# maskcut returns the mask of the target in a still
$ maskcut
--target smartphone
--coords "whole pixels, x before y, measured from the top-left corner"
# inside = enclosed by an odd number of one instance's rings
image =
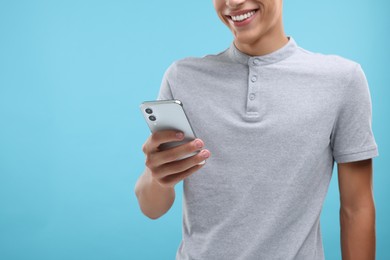
[[[193,130],[186,114],[183,107],[183,104],[180,100],[174,99],[172,100],[167,100],[147,101],[143,102],[140,106],[141,111],[152,133],[163,130],[175,130],[180,131],[184,133],[184,138],[180,141],[174,141],[166,143],[161,144],[159,147],[160,150],[166,150],[188,142],[197,138]],[[197,154],[200,150],[194,152],[177,159],[180,160]]]

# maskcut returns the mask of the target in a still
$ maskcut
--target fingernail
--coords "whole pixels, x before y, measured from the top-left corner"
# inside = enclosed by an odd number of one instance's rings
[[[200,140],[196,140],[195,143],[197,148],[201,148],[203,145],[201,141]]]
[[[201,152],[201,156],[204,158],[208,158],[210,154],[209,153],[208,151],[204,150]]]
[[[205,159],[204,161],[203,161],[199,163],[198,164],[198,165],[202,165],[206,163]]]
[[[177,132],[176,135],[177,138],[179,139],[183,138],[184,134],[181,132]]]

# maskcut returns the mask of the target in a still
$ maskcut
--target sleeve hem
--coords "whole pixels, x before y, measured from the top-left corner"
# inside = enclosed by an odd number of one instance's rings
[[[378,156],[379,154],[377,146],[375,146],[373,147],[362,151],[345,154],[341,154],[334,156],[335,161],[338,163],[345,163],[350,162],[363,160],[372,158]]]

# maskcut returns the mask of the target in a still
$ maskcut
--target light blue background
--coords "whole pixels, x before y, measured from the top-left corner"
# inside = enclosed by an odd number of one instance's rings
[[[136,181],[144,166],[144,156],[140,148],[150,133],[137,106],[143,101],[156,98],[164,70],[175,60],[188,56],[200,56],[221,51],[228,47],[232,39],[230,33],[218,19],[210,1],[117,1],[8,1],[0,1],[0,259],[174,259],[181,237],[182,183],[176,186],[177,195],[175,203],[169,212],[158,220],[150,220],[140,212],[133,190]],[[284,17],[286,33],[293,36],[299,45],[312,51],[337,54],[361,63],[369,82],[373,105],[373,128],[380,154],[374,161],[374,186],[377,215],[377,259],[390,259],[388,239],[390,235],[388,216],[390,212],[389,193],[389,132],[389,68],[388,31],[390,27],[389,2],[384,0],[370,1],[312,1],[285,1]],[[340,259],[339,220],[339,201],[336,168],[321,217],[324,246],[327,259]]]

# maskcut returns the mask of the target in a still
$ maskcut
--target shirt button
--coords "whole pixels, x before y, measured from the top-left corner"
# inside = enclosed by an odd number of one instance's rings
[[[253,93],[251,93],[249,97],[250,100],[254,100],[256,95]]]
[[[253,76],[252,76],[251,80],[252,82],[256,82],[257,80],[257,76],[255,75]]]
[[[256,59],[253,60],[253,65],[258,65],[260,62],[260,60],[256,58]]]

